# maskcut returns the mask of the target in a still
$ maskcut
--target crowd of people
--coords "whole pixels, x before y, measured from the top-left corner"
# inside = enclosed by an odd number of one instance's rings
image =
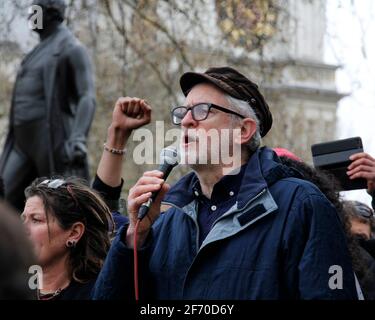
[[[374,210],[363,203],[341,200],[337,181],[327,173],[315,169],[286,149],[261,147],[261,139],[271,130],[273,119],[266,100],[255,83],[232,67],[216,67],[203,73],[187,72],[179,80],[185,99],[184,104],[171,110],[172,122],[181,128],[180,152],[192,170],[171,187],[163,180],[163,173],[157,170],[145,172],[128,192],[126,216],[119,213],[119,201],[124,181],[121,174],[127,152],[126,145],[133,131],[151,122],[152,109],[144,99],[125,97],[116,102],[100,162],[92,185],[75,177],[38,177],[25,191],[25,204],[20,218],[5,204],[0,205],[0,299],[80,300],[119,299],[131,300],[164,299],[284,299],[375,299],[375,281]],[[238,164],[234,173],[226,174],[227,162],[200,163],[201,152],[197,151],[205,133],[211,130],[231,130],[230,145],[239,147],[240,153],[231,155]],[[369,195],[375,194],[375,161],[369,154],[361,153],[352,157],[347,175],[353,180],[359,177],[367,179]],[[30,286],[30,266],[40,266],[42,272],[36,289]],[[145,219],[139,220],[138,211],[155,194]],[[221,146],[207,144],[206,156]]]

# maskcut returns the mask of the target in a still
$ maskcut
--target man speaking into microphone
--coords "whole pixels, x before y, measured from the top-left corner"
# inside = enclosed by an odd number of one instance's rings
[[[283,166],[274,152],[266,147],[260,148],[261,140],[271,128],[273,119],[267,103],[256,84],[235,69],[228,67],[209,68],[205,73],[184,73],[179,82],[186,98],[183,105],[173,107],[171,113],[173,123],[182,129],[180,146],[181,160],[193,170],[170,188],[164,183],[163,174],[159,171],[145,172],[129,192],[128,201],[129,224],[122,228],[113,243],[104,266],[96,284],[94,299],[133,299],[139,295],[140,299],[208,299],[212,300],[283,299],[357,299],[355,280],[343,231],[335,209],[314,185],[301,179],[299,174]],[[241,150],[230,154],[234,161],[230,164],[220,156],[228,145],[230,150]],[[138,214],[142,205],[148,202],[152,196],[154,200],[145,216],[140,219]],[[162,202],[172,207],[160,215],[160,207]]]

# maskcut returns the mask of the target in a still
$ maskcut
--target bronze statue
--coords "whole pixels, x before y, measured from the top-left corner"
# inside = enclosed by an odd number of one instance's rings
[[[0,175],[4,178],[5,196],[8,201],[19,209],[23,209],[24,199],[24,190],[36,177],[45,176],[50,176],[54,174],[79,176],[88,179],[88,169],[86,139],[95,113],[95,91],[91,64],[86,50],[63,23],[66,6],[64,0],[34,0],[32,5],[38,5],[42,8],[43,16],[43,24],[41,29],[33,29],[40,35],[40,43],[24,58],[17,76],[12,99],[8,134],[3,152],[0,161]]]

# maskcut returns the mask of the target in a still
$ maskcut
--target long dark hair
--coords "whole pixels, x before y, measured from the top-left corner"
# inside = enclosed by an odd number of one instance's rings
[[[50,180],[43,178],[36,179],[25,191],[26,199],[34,196],[38,196],[42,199],[46,213],[47,224],[51,215],[56,218],[61,228],[65,230],[69,229],[74,223],[79,222],[83,223],[85,227],[84,233],[76,246],[71,248],[70,255],[70,262],[72,274],[72,278],[76,281],[82,283],[95,279],[102,266],[108,250],[110,246],[110,237],[114,224],[110,210],[100,196],[96,192],[86,185],[86,181],[73,177],[68,178],[57,178]]]

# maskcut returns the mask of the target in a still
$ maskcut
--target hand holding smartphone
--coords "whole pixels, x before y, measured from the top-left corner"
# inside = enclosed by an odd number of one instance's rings
[[[347,139],[315,144],[311,146],[312,155],[315,168],[327,171],[335,176],[340,185],[340,191],[344,191],[362,189],[367,189],[367,180],[363,178],[350,179],[347,173],[348,167],[353,162],[349,159],[352,155],[363,152],[363,147],[361,137],[355,137]]]

